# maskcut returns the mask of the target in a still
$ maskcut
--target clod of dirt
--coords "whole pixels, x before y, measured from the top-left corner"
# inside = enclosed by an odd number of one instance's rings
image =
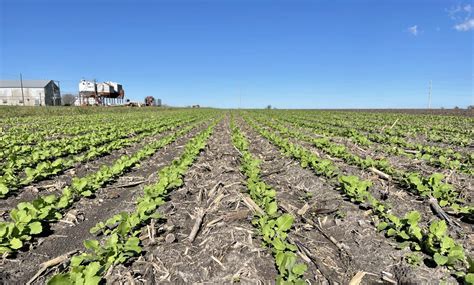
[[[165,242],[168,243],[173,243],[176,239],[174,234],[170,233],[171,234],[167,234],[165,238]]]

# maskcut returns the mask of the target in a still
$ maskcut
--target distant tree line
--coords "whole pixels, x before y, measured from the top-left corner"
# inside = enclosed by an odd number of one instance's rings
[[[70,106],[74,105],[74,103],[77,97],[78,96],[70,93],[66,93],[62,95],[61,102],[63,106]]]

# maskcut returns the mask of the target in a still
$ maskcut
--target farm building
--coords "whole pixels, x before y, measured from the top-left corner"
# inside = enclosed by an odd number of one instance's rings
[[[60,90],[59,86],[52,80],[0,80],[0,105],[41,106],[45,106],[60,105],[61,101]]]
[[[114,82],[109,81],[101,83],[98,83],[94,81],[81,80],[79,84],[79,95],[78,99],[75,103],[75,105],[115,105],[123,103],[124,99],[125,92],[121,84]]]

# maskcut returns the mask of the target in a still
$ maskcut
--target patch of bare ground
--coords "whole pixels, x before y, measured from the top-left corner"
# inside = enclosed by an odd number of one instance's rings
[[[455,281],[443,267],[431,268],[424,264],[417,266],[410,266],[404,257],[412,252],[408,249],[399,250],[395,248],[397,243],[376,230],[371,213],[362,207],[354,204],[349,201],[337,190],[335,181],[319,178],[311,170],[301,168],[298,163],[289,158],[282,156],[278,149],[243,122],[239,125],[243,127],[245,133],[250,140],[251,152],[262,160],[261,166],[263,179],[277,190],[277,200],[283,209],[294,214],[297,218],[294,230],[289,234],[292,239],[299,242],[307,249],[310,256],[314,257],[311,262],[320,269],[316,281],[321,282],[327,279],[341,283],[346,284],[360,271],[367,272],[362,281],[363,284],[390,282],[421,284],[438,283],[442,278],[454,283]],[[377,181],[371,173],[363,173],[359,170],[337,162],[343,173],[358,175],[360,177]],[[413,206],[420,208],[420,204],[401,203],[397,197],[398,193],[391,191],[389,197],[394,196],[393,201],[397,209],[402,204],[401,212],[411,210]],[[385,189],[380,183],[375,191],[380,192]]]
[[[30,248],[20,252],[13,258],[4,259],[0,266],[0,270],[3,274],[1,282],[21,284],[25,284],[40,268],[41,263],[75,250],[83,250],[83,240],[97,238],[89,233],[90,228],[116,214],[124,211],[128,212],[134,210],[134,202],[141,193],[145,185],[156,182],[158,170],[164,166],[181,153],[182,149],[189,139],[203,129],[205,125],[201,125],[169,145],[159,150],[155,154],[138,165],[115,181],[96,192],[96,196],[91,199],[83,198],[67,211],[61,221],[51,224],[49,231],[46,235],[32,242]],[[35,284],[45,284],[47,275],[52,272],[49,271],[36,280]],[[149,139],[123,152],[130,153],[147,143]]]
[[[71,184],[73,177],[82,177],[98,171],[103,166],[111,166],[120,156],[132,154],[151,142],[158,140],[177,130],[167,131],[151,136],[146,137],[142,140],[132,145],[124,147],[120,149],[114,150],[108,154],[100,156],[88,161],[77,163],[71,168],[67,169],[63,173],[44,180],[33,183],[18,190],[16,194],[4,199],[0,200],[0,222],[8,217],[7,212],[21,202],[31,201],[42,195],[54,194],[59,195],[64,187]]]
[[[261,242],[251,224],[252,213],[242,200],[244,189],[244,178],[239,171],[238,153],[231,143],[230,139],[229,117],[216,126],[214,133],[210,138],[208,145],[185,175],[184,186],[170,193],[168,201],[160,209],[166,221],[157,225],[154,241],[147,239],[145,249],[146,253],[128,266],[117,266],[108,277],[108,283],[129,283],[131,279],[137,284],[169,283],[173,284],[196,283],[218,284],[235,282],[248,283],[273,283],[276,273],[274,261],[269,250],[261,247]]]

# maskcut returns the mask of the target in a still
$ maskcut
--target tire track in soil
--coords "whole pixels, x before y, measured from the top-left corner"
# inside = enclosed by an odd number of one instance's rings
[[[367,170],[361,168],[357,166],[348,164],[341,159],[331,157],[323,151],[315,146],[311,143],[291,137],[286,138],[294,144],[304,147],[314,153],[323,158],[329,159],[346,175],[354,175],[365,180],[369,180],[374,184],[368,190],[379,200],[389,204],[393,213],[402,218],[407,213],[414,210],[418,211],[421,215],[420,226],[426,226],[432,221],[435,216],[427,200],[403,188],[397,183],[386,181],[380,178],[375,174]],[[462,228],[448,227],[448,231],[451,236],[464,247],[467,255],[471,256],[474,254],[473,249],[470,245],[474,243],[474,233],[472,229],[472,225],[452,216],[450,217],[456,220]],[[270,128],[266,127],[265,128],[279,134],[279,132]]]
[[[185,186],[170,193],[169,200],[159,210],[166,219],[165,223],[157,226],[158,235],[156,244],[148,244],[145,248],[146,254],[127,267],[121,265],[114,269],[107,283],[129,282],[132,275],[136,284],[152,284],[156,282],[187,283],[201,282],[218,283],[237,281],[244,283],[255,283],[259,281],[272,284],[277,273],[273,258],[268,250],[261,247],[261,240],[255,236],[255,231],[251,223],[253,215],[241,200],[240,192],[245,191],[244,179],[239,170],[239,155],[231,142],[229,117],[226,117],[216,128],[208,143],[207,149],[201,154],[185,176]],[[193,243],[187,239],[195,223],[196,212],[207,209],[201,227]]]
[[[51,231],[52,235],[37,239],[32,249],[19,252],[15,259],[6,259],[0,267],[3,276],[0,276],[0,282],[24,284],[39,270],[41,263],[71,251],[84,249],[83,240],[98,238],[89,233],[90,228],[116,214],[123,211],[133,211],[135,207],[134,201],[139,197],[145,185],[156,182],[158,171],[180,153],[185,144],[208,124],[207,119],[205,125],[201,124],[188,133],[169,145],[162,148],[149,158],[143,161],[116,181],[97,191],[95,197],[91,199],[83,198],[65,213],[63,220],[52,224]],[[142,184],[130,187],[119,187],[124,184],[124,176],[133,181],[138,179],[147,181]],[[33,284],[42,284],[46,282],[45,278],[40,278]]]
[[[62,190],[65,186],[70,185],[74,177],[82,177],[95,172],[100,169],[101,166],[111,166],[117,159],[123,155],[128,155],[135,152],[150,142],[158,140],[176,131],[177,129],[174,130],[168,130],[158,134],[144,138],[143,140],[132,145],[115,150],[108,154],[94,158],[90,161],[80,162],[76,163],[73,167],[66,170],[61,174],[50,178],[33,183],[18,190],[16,194],[0,200],[0,221],[7,217],[2,217],[2,213],[4,215],[18,204],[22,202],[32,201],[42,195],[56,194],[60,194]],[[178,128],[184,127],[184,125],[180,125]]]
[[[449,276],[446,269],[441,267],[432,269],[424,265],[413,267],[407,264],[403,259],[404,254],[412,252],[408,249],[402,250],[395,249],[396,242],[383,236],[371,223],[371,213],[344,199],[333,183],[315,175],[311,170],[302,168],[298,162],[282,155],[278,148],[262,137],[241,119],[240,123],[241,129],[250,140],[250,151],[262,160],[261,166],[263,179],[277,190],[277,201],[287,209],[291,209],[298,218],[295,222],[294,229],[289,234],[291,238],[300,242],[309,250],[312,255],[320,258],[319,266],[325,268],[329,273],[331,279],[346,285],[358,271],[364,271],[370,273],[364,276],[363,283],[377,283],[381,282],[382,271],[393,273],[392,279],[401,282],[428,283],[437,283],[441,278]],[[329,240],[302,220],[296,212],[303,208],[305,204],[311,206],[303,216],[314,223],[320,225],[324,232],[346,246],[346,252],[352,257],[349,257],[341,251]],[[316,281],[321,282],[322,276],[318,274]],[[457,282],[449,277],[448,281]]]

